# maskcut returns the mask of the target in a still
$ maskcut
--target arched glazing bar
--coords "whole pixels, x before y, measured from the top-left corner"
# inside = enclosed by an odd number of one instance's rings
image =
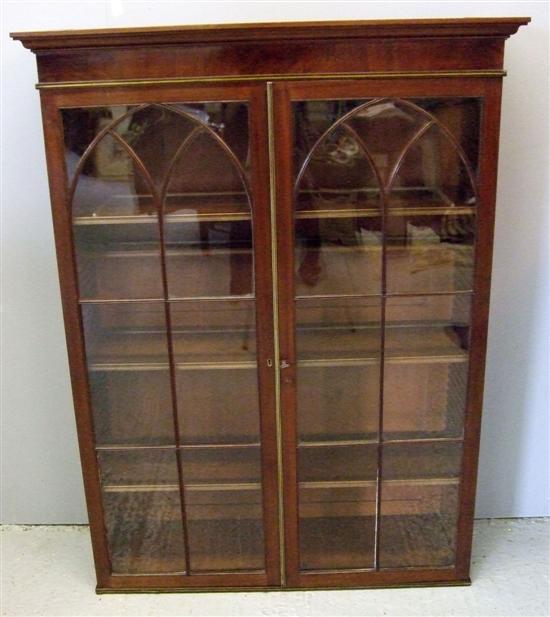
[[[89,144],[80,158],[73,175],[68,194],[69,198],[68,200],[69,204],[73,203],[75,193],[78,182],[84,166],[98,143],[109,133],[125,120],[136,113],[145,109],[150,105],[147,104],[143,104],[132,108],[122,115],[114,119],[97,133]]]
[[[295,195],[311,160],[317,150],[333,131],[342,125],[349,131],[349,121],[370,107],[388,102],[396,102],[409,108],[426,119],[426,123],[418,131],[405,145],[398,157],[398,159],[389,175],[389,179],[385,187],[386,191],[390,188],[402,163],[410,149],[425,132],[432,126],[437,126],[442,132],[455,149],[467,172],[473,190],[477,193],[477,185],[474,170],[464,150],[452,133],[439,119],[418,105],[406,99],[396,98],[377,98],[369,101],[351,110],[345,114],[324,131],[317,139],[304,160],[296,176],[294,187]],[[354,138],[362,147],[364,154],[369,151],[356,130]],[[371,154],[367,155],[369,162],[373,166],[373,160]],[[380,174],[376,172],[377,178],[380,179]]]

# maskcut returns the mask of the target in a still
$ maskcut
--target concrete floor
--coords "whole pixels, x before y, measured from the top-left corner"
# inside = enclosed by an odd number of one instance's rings
[[[496,616],[547,617],[550,613],[550,519],[512,519],[508,520],[481,520],[476,522],[472,570],[473,585],[469,587],[429,588],[387,590],[248,593],[96,595],[88,529],[83,526],[7,526],[2,529],[2,615],[10,616],[117,616],[166,615],[231,616],[236,615],[381,616],[462,616],[475,617]]]

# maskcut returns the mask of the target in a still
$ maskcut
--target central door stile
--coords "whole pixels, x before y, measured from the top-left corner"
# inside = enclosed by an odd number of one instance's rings
[[[271,143],[265,133],[270,126],[270,100],[264,84],[249,86],[250,116],[251,188],[254,206],[254,261],[256,296],[256,326],[258,334],[258,372],[260,403],[263,503],[267,585],[277,587],[284,585],[284,539],[280,522],[280,513],[282,509],[281,470],[279,383],[279,354],[277,317],[277,267],[276,232],[274,228],[275,202],[273,187]]]
[[[279,349],[279,360],[277,370],[279,374],[279,395],[281,476],[282,506],[279,514],[284,524],[284,556],[286,587],[299,587],[299,553],[297,447],[295,324],[294,287],[294,241],[292,192],[293,172],[292,120],[286,83],[267,83],[268,95],[270,102],[270,148],[272,157],[271,174],[274,219],[273,226],[276,231],[277,265],[277,285],[273,292],[277,294],[278,317],[275,335],[278,339]]]
[[[281,359],[279,337],[279,299],[278,288],[279,282],[278,269],[277,198],[276,194],[277,188],[276,164],[275,159],[275,134],[273,90],[273,82],[268,82],[266,86],[267,106],[269,165],[270,215],[271,231],[271,255],[273,306],[273,359],[275,379],[275,408],[277,453],[278,525],[279,535],[280,583],[281,587],[286,587],[285,548],[284,509],[283,447],[282,436],[283,429],[281,403]]]

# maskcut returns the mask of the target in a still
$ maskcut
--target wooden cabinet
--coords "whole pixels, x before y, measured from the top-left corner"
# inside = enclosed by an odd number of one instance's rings
[[[77,422],[99,591],[213,588],[310,588],[468,582],[487,325],[504,40],[529,19],[512,18],[170,28],[15,34],[37,57],[56,240]]]

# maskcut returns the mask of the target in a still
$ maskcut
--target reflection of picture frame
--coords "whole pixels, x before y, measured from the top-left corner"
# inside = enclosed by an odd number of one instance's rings
[[[96,146],[94,154],[94,160],[96,176],[104,180],[115,181],[120,181],[127,180],[132,174],[132,161],[121,145],[111,135],[106,135]],[[98,119],[96,130],[96,134],[118,117],[122,116],[128,110],[128,106],[114,106],[110,108],[111,113],[111,117],[104,116]],[[118,124],[115,129],[120,135],[126,132],[131,121],[131,115]]]

